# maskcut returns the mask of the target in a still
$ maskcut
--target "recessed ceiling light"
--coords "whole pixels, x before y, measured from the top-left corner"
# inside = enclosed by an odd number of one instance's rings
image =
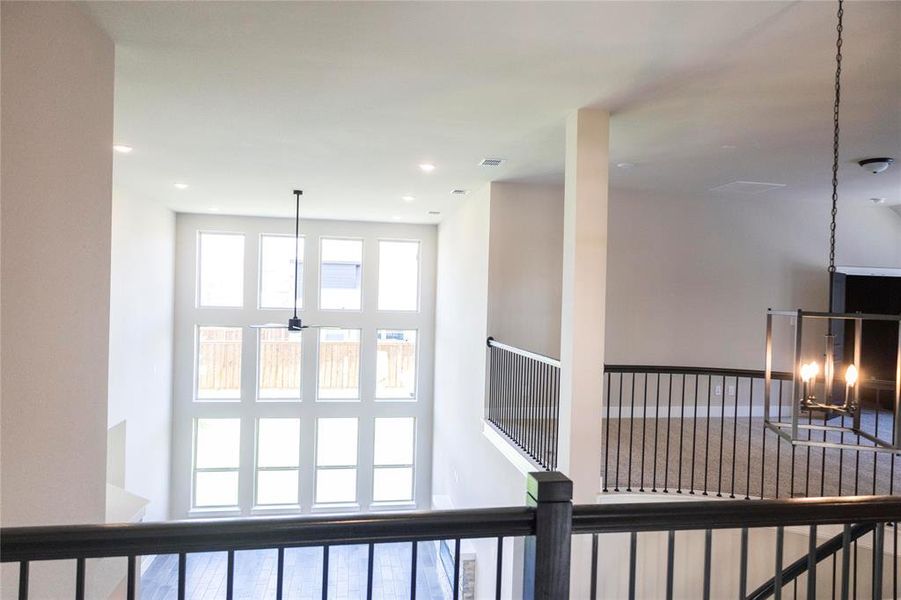
[[[618,162],[620,163],[616,163],[616,167],[622,169],[628,169],[632,168],[636,166],[634,163],[628,162]]]
[[[178,183],[174,183],[174,187],[177,189],[182,190],[189,188],[188,184],[179,182]]]
[[[133,151],[133,147],[126,145],[122,145],[118,144],[113,146],[113,149],[117,152],[123,154],[128,154]]]
[[[418,165],[420,166],[419,167],[422,171],[427,173],[431,172],[435,170],[435,165],[430,163],[422,163]]]
[[[722,146],[721,144],[721,149],[728,150],[733,150],[737,149],[737,145],[727,144],[723,144]]]
[[[392,220],[397,221],[401,220],[402,217],[398,215],[394,215],[393,217],[392,215]]]
[[[468,194],[468,190],[462,189],[456,189],[452,190],[451,194],[456,195],[464,195]]]
[[[882,204],[886,202],[886,198],[884,197],[874,197],[869,199],[875,204]]]
[[[415,197],[411,195],[406,195],[402,196],[402,201],[409,203],[415,201]]]
[[[220,208],[216,207],[210,207],[209,210],[211,212],[220,212]]]
[[[440,211],[428,211],[428,214],[433,216],[437,216],[441,214]]]

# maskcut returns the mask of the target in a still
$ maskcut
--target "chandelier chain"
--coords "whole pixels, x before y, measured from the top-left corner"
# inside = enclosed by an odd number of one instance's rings
[[[843,0],[838,0],[837,21],[835,89],[834,104],[833,163],[832,168],[832,198],[830,232],[829,265],[827,270],[830,274],[835,272],[835,252],[836,222],[838,198],[839,137],[840,133],[839,119],[841,88],[842,44],[843,16]]]

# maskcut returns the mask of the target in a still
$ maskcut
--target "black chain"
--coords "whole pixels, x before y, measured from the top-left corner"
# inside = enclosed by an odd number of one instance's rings
[[[829,264],[828,270],[830,274],[835,272],[835,249],[836,223],[838,196],[839,139],[840,130],[839,125],[839,118],[841,83],[841,64],[842,60],[843,0],[838,0],[837,23],[835,90],[834,105],[834,126],[832,180],[832,203],[831,214]]]

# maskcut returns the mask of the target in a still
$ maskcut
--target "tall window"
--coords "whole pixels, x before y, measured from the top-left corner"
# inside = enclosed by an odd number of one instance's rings
[[[428,507],[430,478],[431,392],[435,228],[430,226],[322,221],[303,222],[301,243],[295,248],[293,221],[202,215],[178,215],[172,507],[173,517],[246,515]],[[296,333],[281,326],[291,318],[295,297],[302,322],[315,326]]]

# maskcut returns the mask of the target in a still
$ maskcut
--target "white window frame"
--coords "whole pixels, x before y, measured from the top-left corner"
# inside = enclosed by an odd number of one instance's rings
[[[262,235],[294,235],[294,220],[195,214],[177,214],[172,454],[171,511],[173,518],[270,514],[286,514],[430,508],[431,502],[431,454],[437,228],[433,225],[313,220],[300,222],[305,242],[302,320],[308,324],[360,330],[360,400],[318,400],[318,371],[319,334],[315,328],[301,333],[301,400],[257,399],[260,336],[248,325],[285,321],[291,316],[291,309],[261,309],[259,303]],[[193,419],[213,417],[241,418],[238,507],[192,509],[193,485]],[[257,419],[271,417],[300,417],[299,506],[256,506],[256,467]],[[315,505],[315,425],[320,417],[358,417],[357,501],[354,506]],[[412,416],[415,420],[414,479],[414,501],[410,503],[376,503],[372,502],[374,457],[374,418]],[[210,308],[198,306],[199,232],[244,234],[244,299],[241,308]],[[196,400],[196,326],[243,327],[240,401]],[[309,242],[324,239],[357,239],[363,242],[361,310],[320,310],[321,244]],[[419,308],[415,311],[378,311],[378,241],[419,241]],[[376,331],[381,329],[417,331],[416,394],[415,400],[376,399]]]

